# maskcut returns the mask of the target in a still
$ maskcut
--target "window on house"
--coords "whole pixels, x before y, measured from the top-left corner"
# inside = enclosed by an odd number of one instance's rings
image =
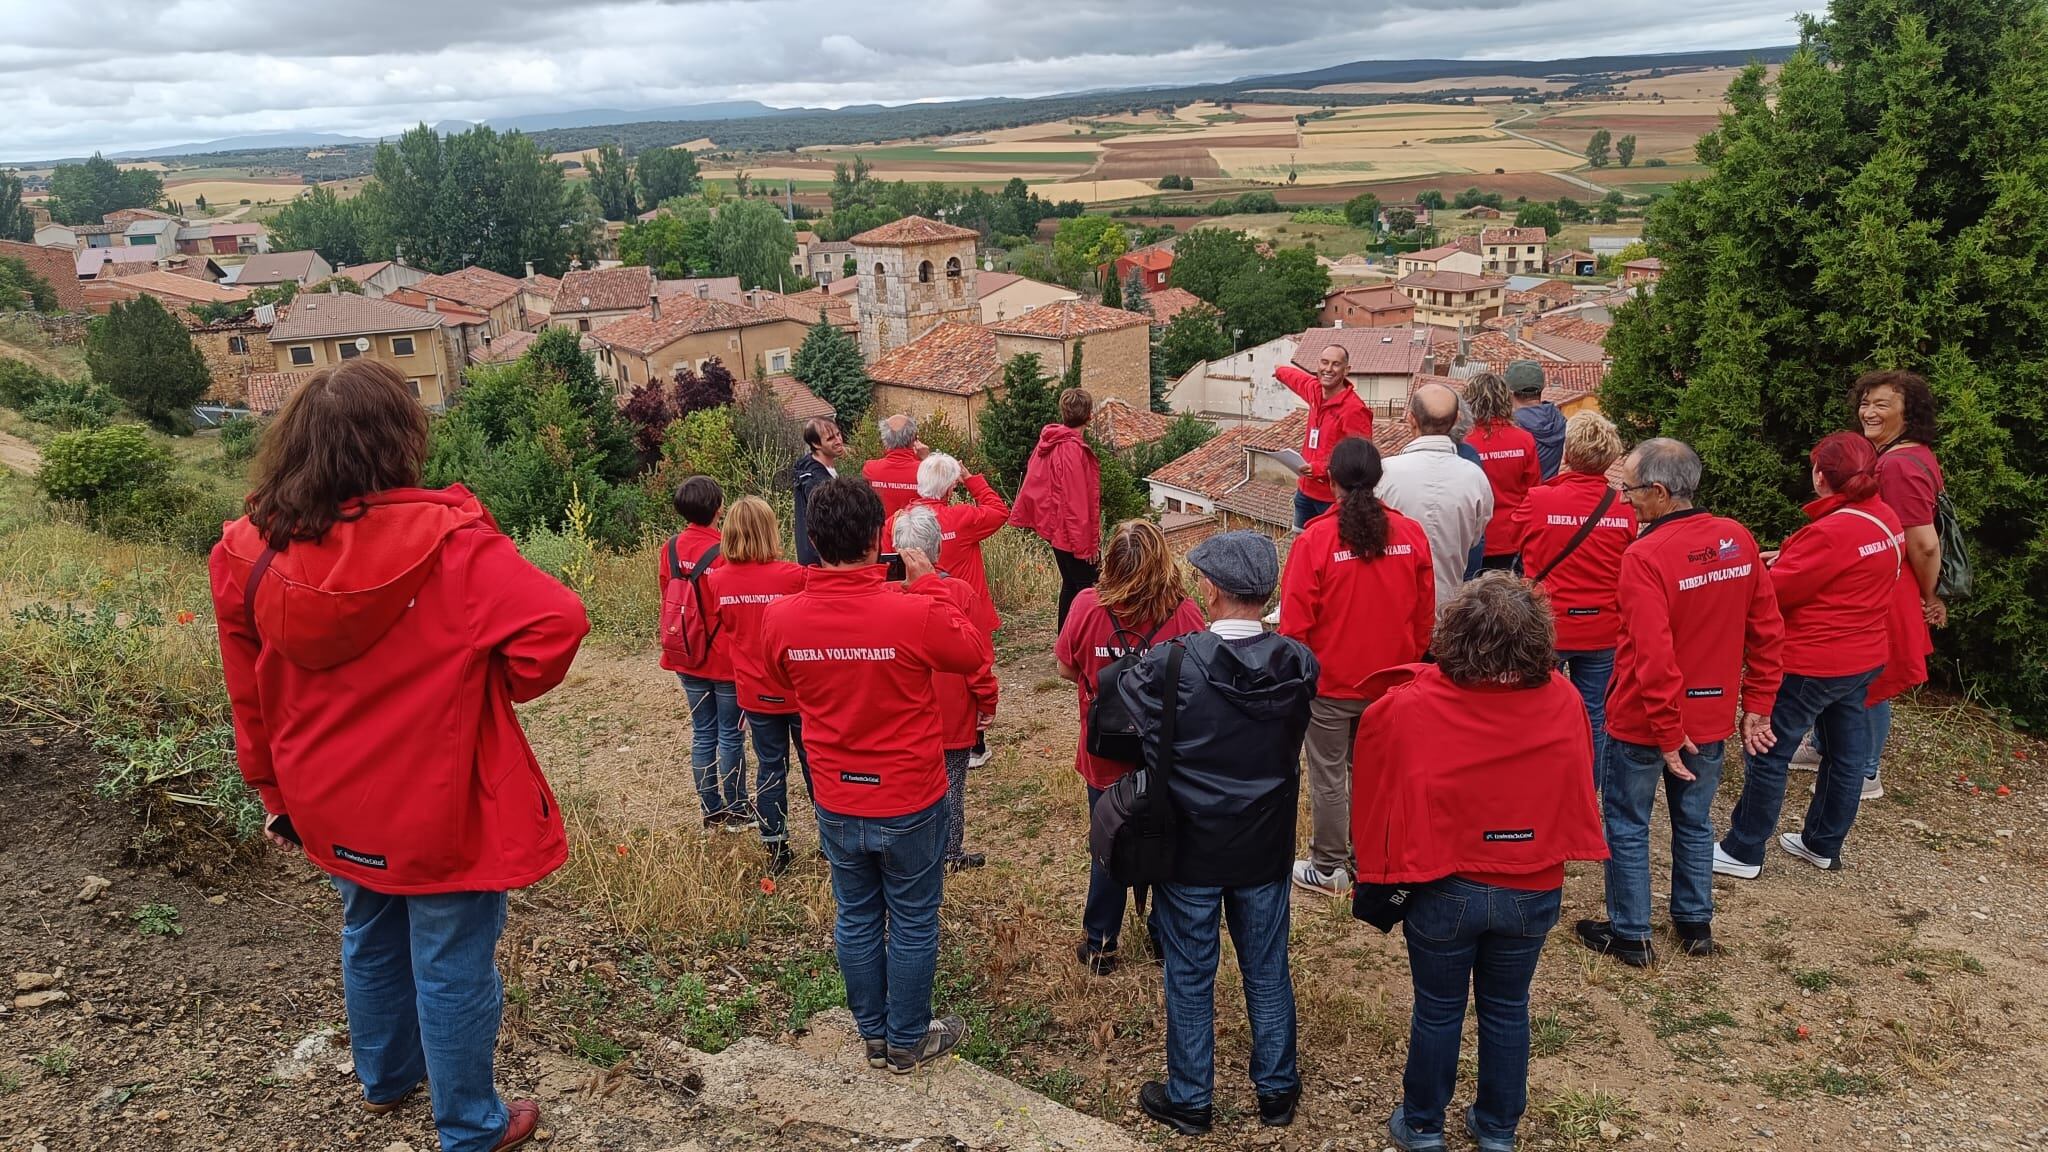
[[[1165,502],[1166,511],[1178,513],[1185,511],[1185,506],[1182,501],[1176,498],[1168,497]]]
[[[962,274],[961,262],[958,257],[949,257],[946,263],[946,275],[948,279],[959,279]]]
[[[352,341],[337,342],[336,348],[339,359],[346,361],[359,357],[360,353]]]
[[[239,336],[230,336],[228,340],[229,352],[236,355],[248,355],[248,348],[246,338]]]
[[[921,261],[918,268],[917,275],[918,283],[930,283],[933,278],[933,267],[930,261]]]
[[[883,291],[885,285],[886,269],[884,263],[878,262],[873,267],[873,279],[875,291],[879,294]]]
[[[821,286],[830,284],[833,280],[833,276],[830,271],[821,269],[817,273],[815,278]]]
[[[415,342],[413,336],[392,337],[392,352],[394,356],[404,357],[415,355]]]
[[[590,331],[590,323],[588,318],[578,318],[578,328],[579,332],[586,332]]]
[[[789,364],[789,349],[779,349],[770,353],[768,360],[769,370],[774,373],[787,372]]]
[[[289,349],[290,363],[297,366],[308,366],[314,363],[313,349],[309,346],[297,346]]]
[[[416,400],[422,396],[422,388],[421,381],[417,379],[409,379],[408,385],[412,395]]]

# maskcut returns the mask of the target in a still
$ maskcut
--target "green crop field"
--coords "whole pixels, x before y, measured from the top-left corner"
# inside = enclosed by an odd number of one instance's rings
[[[856,155],[871,163],[884,162],[895,164],[987,164],[1051,166],[1085,169],[1094,161],[1091,153],[1064,151],[1026,152],[971,152],[947,151],[945,145],[900,145],[894,146],[815,153],[821,158],[847,163]]]

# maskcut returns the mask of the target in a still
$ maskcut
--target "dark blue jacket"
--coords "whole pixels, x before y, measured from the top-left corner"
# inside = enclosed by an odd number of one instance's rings
[[[794,492],[794,529],[796,562],[805,565],[817,565],[819,558],[808,536],[807,504],[810,492],[833,477],[831,471],[813,456],[807,453],[791,467]]]
[[[1299,787],[1298,761],[1319,674],[1318,663],[1306,645],[1275,633],[1228,641],[1206,630],[1174,642],[1186,646],[1177,689],[1176,756],[1167,779],[1179,826],[1175,882],[1194,886],[1249,887],[1287,879],[1294,855]],[[1161,644],[1125,673],[1118,685],[1144,734],[1144,763],[1157,767],[1166,687],[1163,682],[1169,645]]]

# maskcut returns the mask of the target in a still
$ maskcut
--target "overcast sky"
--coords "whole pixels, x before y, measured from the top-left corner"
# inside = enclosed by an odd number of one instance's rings
[[[1625,52],[1683,51],[1792,43],[1797,0],[1207,0],[1165,4],[1128,0],[1071,0],[1050,4],[997,0],[683,0],[591,3],[557,0],[0,0],[0,159],[83,155],[282,129],[384,135],[417,123],[599,107],[636,108],[734,98],[812,106],[1048,93],[1103,87],[1211,81],[1371,59],[1423,57],[1541,59]]]

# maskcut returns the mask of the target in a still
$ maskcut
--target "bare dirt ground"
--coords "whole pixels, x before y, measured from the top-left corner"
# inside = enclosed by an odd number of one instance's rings
[[[40,468],[41,458],[39,449],[29,442],[6,432],[0,432],[0,467],[5,467],[26,475],[32,475]]]
[[[2039,767],[2042,750],[1939,703],[1901,711],[1883,799],[1865,809],[1838,874],[1773,856],[1761,881],[1717,883],[1719,958],[1688,961],[1661,937],[1664,966],[1641,972],[1590,956],[1561,932],[1552,938],[1531,999],[1536,1038],[1525,1146],[1560,1149],[1620,1146],[1698,1150],[2048,1148],[2048,806]],[[359,1113],[344,1041],[306,1038],[343,1029],[332,894],[310,866],[266,852],[231,872],[174,875],[148,860],[161,835],[91,800],[91,754],[43,730],[0,735],[0,979],[44,973],[63,1001],[0,1013],[0,1149],[261,1148],[434,1147],[424,1108],[373,1121]],[[791,788],[799,867],[770,886],[752,837],[702,838],[687,769],[688,726],[677,687],[647,653],[591,644],[562,688],[525,711],[536,748],[569,807],[578,855],[559,878],[516,897],[501,956],[509,999],[499,1078],[508,1090],[542,1097],[556,1146],[605,1149],[870,1147],[855,1118],[828,1112],[794,1128],[699,1100],[701,1049],[785,1034],[839,999],[830,957],[829,895],[800,787]],[[1071,687],[1052,676],[1050,622],[1026,618],[998,637],[1004,692],[993,763],[971,777],[969,840],[992,864],[948,880],[938,998],[976,1028],[968,1058],[1046,1096],[1154,1140],[1132,1096],[1163,1067],[1158,972],[1142,962],[1134,923],[1126,968],[1106,980],[1085,976],[1071,958],[1086,870],[1082,788],[1071,767],[1075,719]],[[1294,1129],[1260,1130],[1242,1074],[1249,1038],[1230,962],[1219,979],[1218,1128],[1191,1147],[1377,1151],[1399,1087],[1410,995],[1402,943],[1351,920],[1340,902],[1297,896],[1293,948],[1307,1096]],[[1564,921],[1601,914],[1598,868],[1573,866]],[[113,881],[95,903],[76,899],[89,874]]]

